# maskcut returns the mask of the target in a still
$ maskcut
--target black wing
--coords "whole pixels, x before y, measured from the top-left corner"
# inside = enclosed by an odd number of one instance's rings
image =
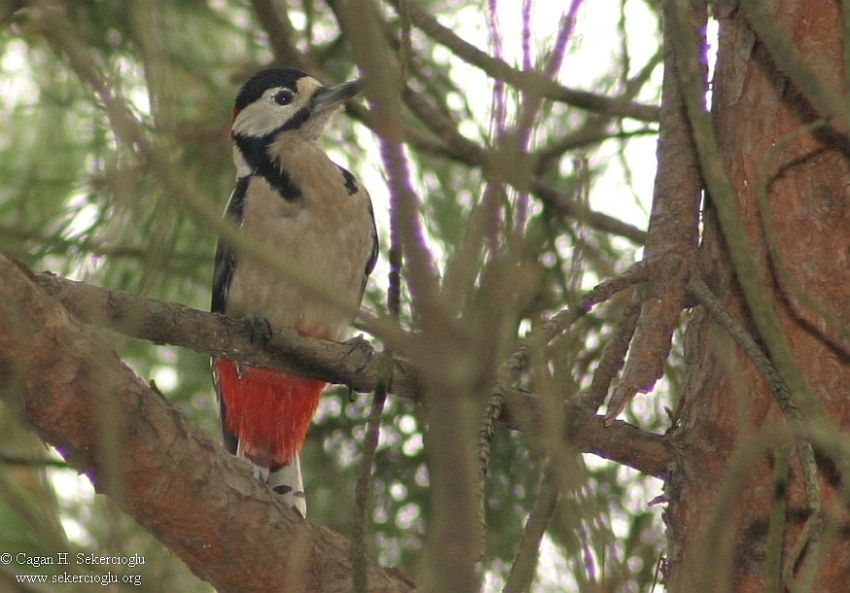
[[[224,313],[227,299],[227,295],[236,265],[235,251],[227,245],[225,241],[220,239],[216,249],[212,282],[211,312]],[[239,178],[228,202],[225,212],[225,218],[237,222],[242,220],[246,192],[251,177],[247,175]]]
[[[379,242],[372,203],[369,194],[363,189],[368,205],[371,223],[371,231],[372,243],[370,253],[366,263],[364,279],[364,288],[365,286],[366,280],[375,267],[379,252]]]
[[[230,285],[237,263],[235,252],[224,240],[220,239],[217,245],[215,256],[212,283],[211,311],[217,313],[224,313],[226,308],[227,296]],[[245,197],[250,178],[248,175],[239,178],[228,202],[225,212],[225,218],[238,222],[242,220]],[[238,442],[235,436],[226,429],[226,413],[213,366],[213,381],[219,403],[221,428],[224,446],[232,454],[236,454]]]

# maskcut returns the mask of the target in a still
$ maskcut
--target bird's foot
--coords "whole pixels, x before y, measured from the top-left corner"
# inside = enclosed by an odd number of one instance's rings
[[[347,360],[354,356],[353,360],[358,362],[355,368],[357,373],[363,371],[370,363],[374,355],[374,349],[371,343],[359,334],[343,342],[344,345],[349,346],[349,350],[345,357]]]
[[[263,315],[256,313],[252,313],[245,316],[243,320],[250,334],[250,341],[253,343],[259,343],[265,345],[269,343],[272,337],[272,331],[269,323]]]

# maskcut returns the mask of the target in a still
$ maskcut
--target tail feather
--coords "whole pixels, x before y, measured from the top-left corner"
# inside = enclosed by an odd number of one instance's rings
[[[283,501],[289,506],[295,508],[306,519],[307,508],[303,482],[300,466],[300,460],[297,453],[289,464],[269,472],[266,481],[272,489],[283,497]]]
[[[253,464],[255,477],[268,485],[283,497],[284,502],[306,517],[306,503],[298,453],[304,441],[310,422],[325,382],[306,379],[263,368],[247,367],[240,369],[230,360],[218,357],[213,364],[213,376],[220,402],[222,431],[227,449],[236,455],[247,459]]]
[[[282,497],[283,502],[288,506],[296,509],[302,517],[306,519],[306,499],[300,465],[300,459],[297,453],[286,466],[277,466],[271,470],[268,465],[251,458],[238,447],[236,455],[247,459],[251,464],[254,478],[266,484]]]
[[[286,464],[301,449],[321,392],[325,386],[324,382],[294,376],[264,368],[246,367],[240,372],[232,361],[224,358],[217,358],[214,364],[214,376],[219,394],[223,429],[226,439],[229,434],[232,447],[232,441],[238,441],[239,454],[267,464]]]

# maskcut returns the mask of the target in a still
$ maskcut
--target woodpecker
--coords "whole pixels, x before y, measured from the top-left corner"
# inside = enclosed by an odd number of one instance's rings
[[[329,87],[302,71],[291,69],[269,69],[258,72],[243,85],[237,95],[232,113],[231,134],[237,179],[225,210],[225,217],[238,223],[242,232],[265,245],[274,256],[327,282],[349,306],[344,308],[328,305],[313,293],[249,257],[238,256],[226,241],[219,241],[215,255],[211,310],[231,316],[264,320],[272,333],[291,327],[306,336],[342,341],[357,310],[379,251],[371,200],[366,190],[349,171],[333,162],[317,143],[330,118],[360,89],[357,80]],[[306,505],[299,456],[324,383],[264,368],[250,367],[223,357],[212,360],[212,376],[219,404],[223,443],[231,453],[248,459],[254,465],[254,475],[284,497],[283,501],[306,518]]]

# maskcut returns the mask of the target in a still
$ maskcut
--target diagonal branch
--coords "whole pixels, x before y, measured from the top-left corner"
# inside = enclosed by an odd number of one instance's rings
[[[275,0],[251,0],[255,16],[259,24],[268,37],[269,43],[275,56],[276,61],[281,65],[299,68],[303,70],[313,70],[309,57],[304,55],[296,46],[293,41],[294,29],[285,11],[276,5]]]
[[[337,384],[344,384],[359,392],[375,391],[386,374],[381,357],[372,356],[371,349],[304,337],[294,332],[280,331],[268,344],[252,343],[250,327],[241,321],[171,303],[166,303],[120,291],[113,291],[44,273],[33,276],[36,283],[82,321],[107,328],[122,334],[160,344],[171,344],[214,355],[240,360],[251,365],[287,371]],[[616,422],[609,428],[603,427],[602,418],[586,410],[576,408],[569,413],[570,425],[565,429],[564,438],[575,449],[627,465],[649,475],[664,476],[673,456],[664,439],[623,422]],[[509,405],[501,420],[510,427],[539,426],[543,408],[535,395],[497,386]],[[394,396],[419,401],[420,388],[416,371],[409,361],[396,356],[392,363],[393,370],[387,388]],[[0,255],[0,268],[10,261]],[[574,315],[587,311],[581,304]]]
[[[350,579],[349,545],[342,536],[328,529],[310,525],[289,509],[267,488],[253,478],[247,464],[230,455],[125,366],[96,335],[41,289],[28,272],[5,258],[0,258],[0,271],[4,280],[0,310],[0,396],[45,440],[58,448],[70,464],[90,477],[97,490],[107,495],[185,561],[195,574],[213,584],[220,593],[264,593],[288,589],[296,583],[305,592],[339,592],[348,590]],[[412,587],[404,578],[368,564],[370,591],[389,593],[412,591]],[[120,447],[108,451],[102,446],[105,428],[114,435]],[[107,418],[102,411],[107,402],[111,413]]]
[[[50,295],[56,298],[71,312],[87,323],[105,327],[122,334],[160,344],[173,344],[197,351],[242,361],[250,365],[297,373],[308,378],[315,378],[338,384],[344,384],[359,392],[373,391],[378,384],[380,376],[377,360],[372,360],[372,349],[365,345],[354,346],[305,337],[293,330],[282,330],[267,345],[252,341],[250,324],[221,315],[190,308],[176,303],[167,303],[121,291],[104,289],[93,285],[66,279],[45,272],[35,276],[37,283]],[[394,393],[416,400],[417,387],[411,368],[401,360],[396,360],[391,387]]]
[[[408,3],[411,22],[432,39],[448,48],[461,59],[479,68],[492,77],[506,82],[531,95],[568,103],[589,110],[605,114],[613,114],[645,121],[658,121],[658,107],[634,102],[628,99],[615,98],[565,87],[550,79],[540,72],[518,70],[501,59],[495,58],[458,36],[450,29],[441,24],[438,20],[423,10],[415,3]],[[400,0],[391,0],[390,3],[398,9]]]
[[[644,260],[656,260],[666,256],[673,264],[642,287],[642,306],[634,329],[632,342],[621,378],[608,403],[608,418],[615,418],[638,392],[650,392],[664,373],[664,365],[671,351],[673,334],[678,326],[681,312],[685,305],[685,285],[689,264],[695,254],[699,238],[699,209],[702,184],[696,152],[682,94],[676,51],[685,41],[677,36],[669,18],[670,1],[661,4],[664,15],[664,68],[657,170],[649,228],[645,245]],[[688,4],[689,25],[701,36],[707,17],[705,2],[695,1]],[[704,39],[700,37],[681,51],[697,54],[704,45]],[[704,90],[706,73],[704,67],[695,82]]]

